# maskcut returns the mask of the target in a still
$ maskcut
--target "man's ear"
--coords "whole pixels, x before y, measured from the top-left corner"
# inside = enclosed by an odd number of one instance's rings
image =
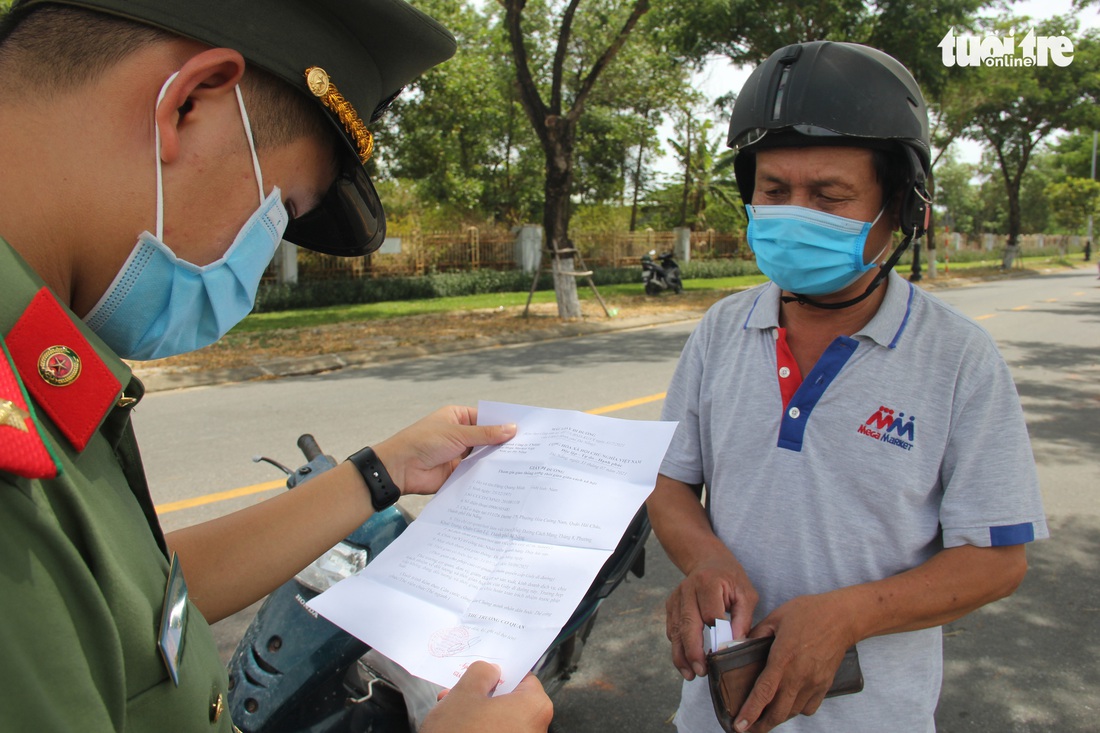
[[[181,144],[179,131],[187,115],[194,106],[226,93],[232,94],[245,70],[245,60],[239,52],[226,48],[212,48],[194,55],[183,64],[178,74],[167,87],[155,113],[161,139],[159,154],[164,164],[172,163],[179,157]]]

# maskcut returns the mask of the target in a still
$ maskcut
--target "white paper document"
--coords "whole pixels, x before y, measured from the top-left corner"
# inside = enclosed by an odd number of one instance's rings
[[[743,643],[744,640],[734,641],[731,623],[727,613],[727,618],[716,618],[713,625],[703,625],[703,646],[705,654],[725,649]]]
[[[660,464],[672,437],[676,423],[614,419],[575,412],[482,401],[478,415],[479,424],[517,423],[518,434],[506,444],[477,449],[458,468],[411,526],[360,573],[333,586],[308,604],[319,613],[406,668],[411,673],[449,689],[474,660],[488,660],[502,668],[498,692],[511,692],[552,643],[579,603],[653,488]]]

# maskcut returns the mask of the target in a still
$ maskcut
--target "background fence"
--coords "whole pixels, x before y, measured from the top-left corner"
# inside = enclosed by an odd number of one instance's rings
[[[390,230],[383,249],[369,256],[347,258],[324,255],[306,250],[298,250],[296,280],[303,281],[411,276],[433,273],[483,270],[513,270],[520,267],[516,231],[502,228],[468,228],[449,231]],[[570,234],[587,267],[636,267],[642,255],[653,250],[658,252],[673,251],[683,260],[683,253],[676,250],[677,238],[685,236],[683,231],[598,232],[578,230]],[[725,233],[708,230],[687,232],[691,260],[752,259],[752,254],[745,241],[743,233]],[[937,258],[941,260],[955,252],[1003,251],[1006,241],[1005,235],[988,234],[967,236],[954,233],[946,235],[937,233]],[[1063,254],[1081,249],[1085,239],[1079,236],[1034,234],[1020,237],[1022,252],[1057,251]],[[279,268],[274,263],[264,278],[270,283],[280,279]]]
[[[514,253],[515,235],[508,230],[470,228],[446,232],[388,231],[387,242],[392,243],[372,255],[348,258],[325,255],[305,250],[298,251],[298,276],[300,280],[420,275],[432,272],[444,272],[486,269],[509,270],[515,268]]]
[[[436,272],[457,272],[483,269],[508,270],[518,269],[516,232],[508,229],[469,227],[461,230],[447,231],[394,230],[388,232],[386,245],[379,251],[367,256],[349,258],[332,256],[301,249],[297,251],[297,279],[303,281],[376,277],[421,275]],[[572,232],[572,240],[588,267],[621,267],[638,265],[642,255],[651,251],[664,252],[674,249],[677,232],[647,230],[636,232]],[[709,231],[689,232],[692,259],[752,258],[743,235]],[[278,278],[277,266],[272,265],[264,279],[273,282]]]

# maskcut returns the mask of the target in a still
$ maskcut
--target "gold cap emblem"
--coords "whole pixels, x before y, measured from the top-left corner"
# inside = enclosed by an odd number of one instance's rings
[[[45,349],[41,354],[38,361],[38,370],[41,377],[49,384],[61,387],[71,384],[79,377],[81,370],[81,359],[71,348],[61,345],[57,345]]]
[[[306,71],[307,84],[312,94],[318,97],[323,97],[328,91],[330,84],[330,80],[328,74],[321,67],[312,67]]]
[[[323,105],[336,115],[356,145],[361,163],[365,163],[373,155],[374,139],[352,104],[343,97],[325,70],[316,66],[306,69],[305,74],[307,85],[311,93],[320,99]]]

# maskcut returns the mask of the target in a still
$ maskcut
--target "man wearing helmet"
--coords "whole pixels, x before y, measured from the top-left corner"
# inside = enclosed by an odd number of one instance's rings
[[[1048,536],[1020,403],[1007,367],[984,330],[891,271],[901,253],[927,226],[928,121],[922,94],[907,70],[887,54],[856,44],[815,42],[781,48],[751,74],[736,101],[729,130],[737,177],[749,216],[748,240],[769,283],[725,299],[710,310],[686,345],[666,399],[663,418],[681,421],[648,505],[655,532],[685,578],[665,604],[673,661],[686,679],[676,723],[681,733],[718,732],[705,675],[702,624],[730,613],[735,638],[775,636],[767,665],[733,723],[736,730],[879,732],[885,730],[932,732],[942,673],[941,625],[1014,591],[1026,572],[1025,542]],[[866,686],[859,694],[823,699],[846,649],[857,646]]]
[[[0,620],[0,728],[16,731],[232,731],[225,700],[229,682],[208,625],[257,601],[403,493],[433,493],[471,446],[507,441],[515,426],[478,426],[473,409],[450,407],[360,452],[307,485],[240,511],[165,535],[157,520],[130,420],[144,390],[123,359],[152,359],[193,350],[216,340],[250,311],[261,278],[281,239],[333,254],[360,255],[377,249],[385,237],[384,216],[364,166],[374,146],[368,126],[403,86],[455,53],[455,39],[433,20],[400,0],[17,0],[0,25]],[[476,662],[429,717],[426,731],[546,731],[551,703],[533,676],[510,694],[490,698],[500,670]]]

